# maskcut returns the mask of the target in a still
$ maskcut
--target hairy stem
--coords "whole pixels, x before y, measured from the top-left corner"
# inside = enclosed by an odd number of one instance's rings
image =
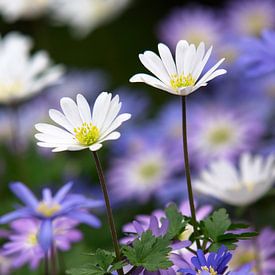
[[[119,261],[121,259],[119,244],[116,231],[113,215],[109,197],[105,179],[104,176],[102,167],[100,161],[96,152],[92,152],[95,161],[99,179],[101,187],[104,197],[107,213],[108,221],[111,233],[112,239],[113,244],[116,256]],[[123,271],[124,270],[120,269],[118,271],[119,275],[124,275]]]
[[[191,214],[191,220],[194,230],[194,234],[195,238],[198,237],[198,233],[196,215],[193,192],[192,187],[191,179],[191,175],[189,161],[188,150],[187,133],[187,129],[186,108],[186,97],[182,95],[181,99],[182,103],[182,127],[183,147],[184,153],[185,169],[187,185],[189,202]],[[197,248],[201,248],[200,242],[197,238],[196,240]]]

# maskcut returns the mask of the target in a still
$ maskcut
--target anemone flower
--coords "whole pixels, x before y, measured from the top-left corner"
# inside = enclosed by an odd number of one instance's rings
[[[130,78],[130,82],[144,82],[149,85],[176,95],[185,96],[193,92],[202,86],[206,86],[209,81],[227,72],[223,69],[217,69],[225,59],[219,61],[211,68],[199,79],[204,68],[212,52],[212,46],[205,54],[205,45],[202,41],[197,48],[194,44],[189,44],[186,40],[182,40],[177,43],[175,55],[175,61],[169,48],[164,44],[160,43],[158,46],[160,57],[152,51],[145,51],[144,54],[140,54],[139,58],[143,65],[157,77],[146,74],[137,74]]]
[[[228,267],[227,265],[232,257],[232,254],[228,252],[226,247],[225,246],[221,246],[217,252],[211,252],[206,258],[202,250],[199,249],[197,252],[197,256],[196,256],[191,259],[192,263],[193,264],[195,269],[180,269],[179,272],[183,272],[183,274],[190,275],[194,275],[198,274],[205,275],[212,275],[210,274],[220,275],[224,274]]]
[[[47,251],[53,243],[54,230],[53,232],[53,222],[58,218],[63,217],[72,218],[79,222],[88,224],[92,227],[98,228],[101,224],[98,218],[94,215],[87,212],[87,209],[94,208],[102,206],[103,201],[88,199],[82,195],[76,194],[68,194],[72,187],[72,183],[66,183],[53,197],[50,189],[46,188],[42,191],[43,196],[42,200],[38,200],[30,190],[23,184],[19,182],[17,182],[10,185],[12,191],[25,205],[13,211],[0,217],[0,224],[8,223],[14,220],[25,218],[35,218],[41,221],[41,225],[37,234],[38,241],[44,251]]]
[[[111,93],[102,92],[97,98],[94,105],[92,115],[89,104],[83,95],[79,94],[78,93],[76,103],[70,98],[64,97],[59,101],[64,114],[57,110],[53,109],[49,109],[49,115],[52,120],[64,128],[64,129],[45,123],[39,123],[34,126],[40,133],[34,135],[39,142],[37,144],[42,147],[53,148],[52,152],[68,151],[76,151],[88,148],[92,151],[98,151],[102,146],[102,142],[109,140],[115,140],[120,137],[120,133],[115,130],[126,120],[130,119],[131,115],[127,113],[125,113],[118,115],[122,104],[119,101],[119,96],[112,97]]]
[[[275,180],[275,159],[274,155],[270,155],[266,158],[259,155],[253,156],[247,153],[246,153],[241,156],[239,163],[239,168],[235,167],[233,163],[225,160],[218,160],[211,163],[208,169],[203,170],[199,178],[194,185],[196,190],[202,194],[209,195],[233,206],[243,206],[248,205],[256,201],[268,192]]]

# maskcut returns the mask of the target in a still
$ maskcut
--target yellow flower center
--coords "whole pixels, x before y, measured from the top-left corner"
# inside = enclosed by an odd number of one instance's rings
[[[21,82],[19,81],[13,81],[15,82],[7,83],[3,83],[5,82],[0,83],[0,98],[6,99],[10,97],[15,96],[21,93],[23,88],[23,86]]]
[[[180,75],[175,75],[177,74],[171,76],[171,78],[170,83],[172,88],[176,91],[180,88],[191,86],[194,86],[195,82],[195,79],[191,76],[193,75],[189,74],[186,76],[182,74]]]
[[[38,241],[37,240],[37,235],[34,233],[30,233],[27,238],[27,243],[31,245],[32,246],[33,246],[37,245]]]
[[[155,177],[159,172],[160,171],[160,167],[154,163],[148,163],[144,165],[140,168],[140,175],[141,175],[143,179],[151,179]]]
[[[199,269],[198,274],[201,274],[203,270],[204,271],[206,271],[210,273],[210,275],[217,275],[218,274],[217,271],[214,270],[210,265],[209,269],[207,266],[203,266],[202,269],[202,271],[200,271]]]
[[[47,204],[44,202],[40,202],[36,210],[38,211],[36,212],[38,212],[46,217],[50,217],[52,216],[61,209],[61,208],[60,204],[57,203]]]
[[[100,135],[99,130],[98,128],[91,123],[85,123],[87,122],[83,123],[81,127],[75,128],[74,129],[75,136],[78,141],[81,145],[89,146],[93,144],[98,141]]]
[[[257,254],[255,250],[250,248],[246,248],[238,249],[237,247],[236,254],[235,252],[229,264],[230,269],[234,269],[239,268],[239,267],[252,262],[256,260],[257,258]]]
[[[225,143],[229,140],[230,140],[231,134],[230,129],[226,127],[220,127],[222,128],[217,128],[212,130],[209,134],[209,140],[211,144],[217,145],[221,145]]]

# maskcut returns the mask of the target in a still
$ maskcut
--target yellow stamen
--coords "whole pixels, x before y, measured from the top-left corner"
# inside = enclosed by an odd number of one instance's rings
[[[227,127],[219,127],[221,128],[216,128],[212,130],[209,134],[209,140],[211,144],[218,145],[222,145],[226,143],[230,140],[231,134],[230,129]]]
[[[207,266],[203,266],[202,269],[202,271],[206,271],[210,273],[210,275],[217,275],[218,274],[217,271],[214,270],[210,265],[209,269]],[[199,270],[198,273],[199,274],[203,273]]]
[[[34,246],[38,243],[37,239],[37,235],[34,233],[30,233],[27,238],[27,243],[33,246]]]
[[[89,146],[93,144],[98,141],[100,135],[99,130],[98,128],[91,123],[85,123],[87,122],[83,123],[81,127],[75,128],[74,129],[75,136],[78,141],[81,145]]]
[[[189,74],[186,76],[182,74],[180,75],[174,74],[176,75],[172,75],[171,78],[170,83],[172,87],[175,91],[178,91],[179,88],[182,88],[190,86],[194,86],[195,82],[195,79],[191,76],[193,75]]]
[[[40,202],[36,210],[40,213],[46,217],[50,217],[52,216],[61,209],[61,206],[58,204],[57,203],[47,204],[44,202]]]

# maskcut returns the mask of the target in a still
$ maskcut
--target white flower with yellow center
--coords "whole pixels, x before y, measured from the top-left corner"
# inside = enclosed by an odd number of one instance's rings
[[[32,56],[30,54],[32,44],[31,40],[27,37],[15,32],[13,32],[0,39],[0,73],[1,77],[0,82],[0,103],[9,104],[25,99],[37,93],[49,85],[54,84],[57,82],[63,73],[63,68],[60,66],[52,66],[47,53],[43,51],[39,51]]]
[[[202,72],[212,52],[212,46],[205,54],[205,45],[202,41],[196,49],[195,44],[189,44],[186,40],[182,40],[177,43],[175,55],[175,61],[168,47],[162,43],[158,44],[158,48],[160,56],[151,51],[146,51],[142,54],[139,55],[140,60],[144,66],[156,76],[156,77],[146,74],[135,74],[130,80],[130,82],[143,82],[149,85],[176,95],[186,96],[201,87],[206,86],[208,82],[218,76],[226,73],[226,70],[218,68],[224,60],[223,58],[218,62],[200,78]]]
[[[274,155],[270,155],[266,159],[260,155],[252,156],[246,153],[241,156],[239,163],[239,169],[235,167],[232,163],[226,160],[217,160],[210,164],[209,168],[204,170],[199,177],[194,183],[195,189],[199,192],[216,198],[226,203],[236,206],[243,206],[248,205],[256,201],[264,195],[271,188],[275,178],[275,159]]]
[[[102,92],[97,98],[94,105],[92,113],[89,104],[82,94],[77,95],[76,103],[71,98],[65,97],[60,100],[60,103],[63,113],[53,109],[49,110],[49,115],[51,119],[62,127],[62,128],[45,123],[39,123],[34,126],[40,132],[34,136],[40,141],[37,144],[42,147],[53,148],[52,152],[66,151],[64,150],[75,151],[88,148],[92,151],[98,151],[102,146],[102,142],[109,140],[115,140],[120,137],[120,133],[115,130],[126,120],[130,119],[131,115],[127,113],[125,113],[118,115],[121,108],[121,102],[119,102],[119,97],[117,94],[113,99],[111,93]]]

